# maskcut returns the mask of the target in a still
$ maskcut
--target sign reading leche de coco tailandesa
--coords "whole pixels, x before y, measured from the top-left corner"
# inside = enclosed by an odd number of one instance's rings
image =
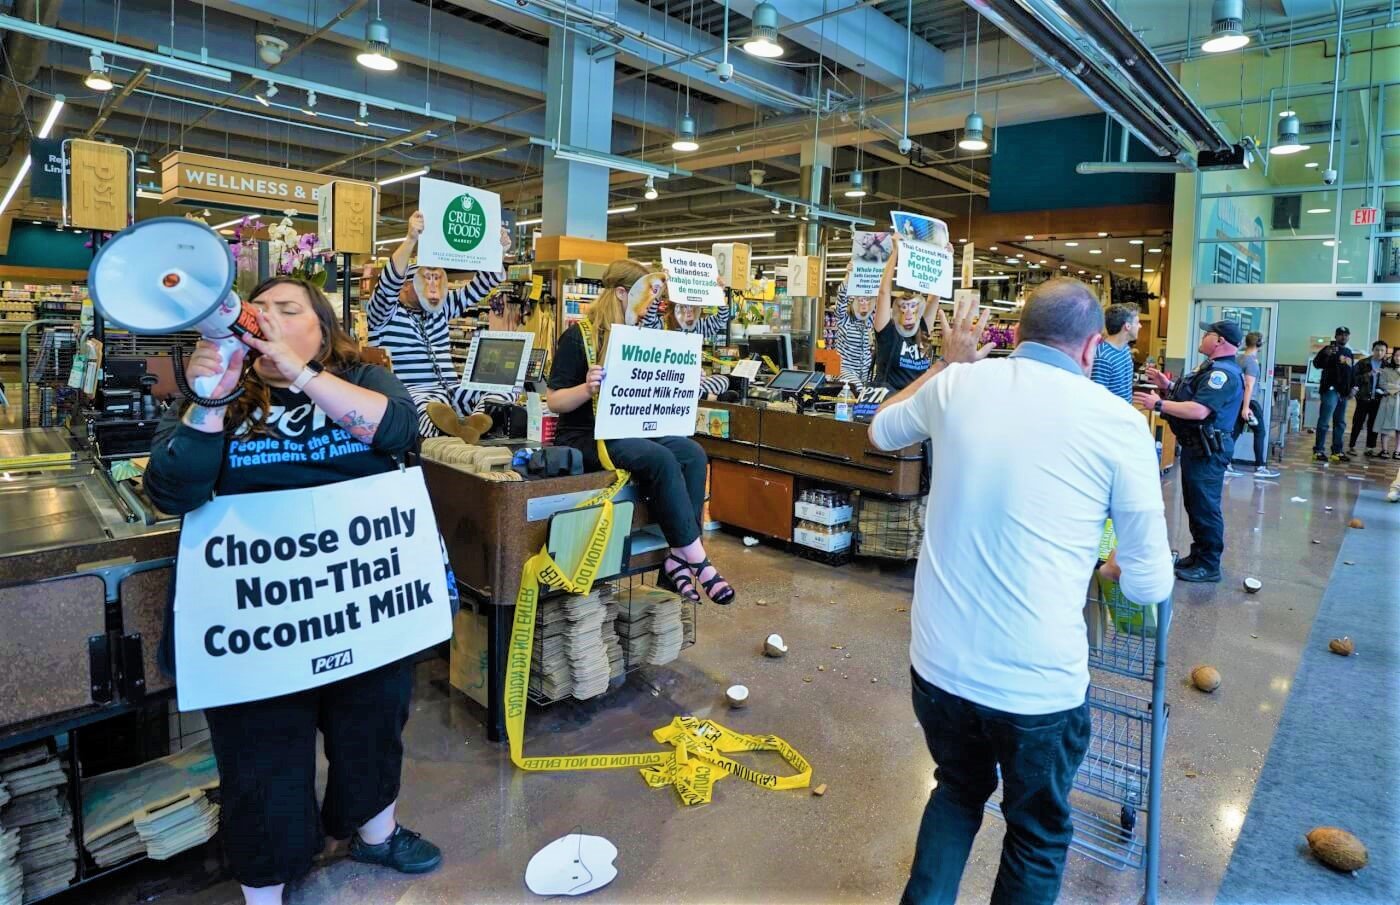
[[[419,180],[420,196],[419,207],[425,219],[424,232],[419,241],[418,262],[419,266],[438,267],[453,270],[482,270],[497,272],[503,269],[500,198],[496,193],[448,182],[424,177]]]
[[[220,496],[184,517],[176,569],[175,634],[178,704],[183,711],[261,700],[331,683],[402,659],[450,637],[452,621],[444,564],[433,511],[420,469],[414,468],[311,488]],[[270,437],[260,456],[287,456],[282,440]],[[336,454],[332,446],[303,452],[313,459]]]
[[[317,216],[319,189],[335,178],[329,175],[288,169],[179,151],[175,151],[162,159],[162,202],[185,202],[279,212],[290,209],[301,215]]]
[[[614,325],[609,332],[603,379],[598,398],[595,435],[599,439],[650,438],[669,436],[689,436],[694,433],[701,375],[700,365],[702,337],[697,333],[684,333],[618,325]]]
[[[706,306],[722,306],[725,302],[723,290],[718,282],[716,258],[712,255],[663,247],[661,251],[662,264],[667,276],[667,292],[670,303],[677,305]]]

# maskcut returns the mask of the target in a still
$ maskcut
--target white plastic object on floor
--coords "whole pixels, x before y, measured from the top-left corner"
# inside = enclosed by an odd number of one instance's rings
[[[751,536],[745,536],[742,541],[746,547],[750,547],[757,546],[760,542],[758,538]]]
[[[613,862],[619,852],[612,843],[603,837],[573,833],[555,840],[535,854],[528,863],[525,874],[526,885],[534,894],[542,896],[581,895],[605,886],[618,875]]]

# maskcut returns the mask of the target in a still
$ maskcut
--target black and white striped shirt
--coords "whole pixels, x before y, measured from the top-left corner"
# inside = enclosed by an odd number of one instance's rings
[[[680,328],[680,332],[701,334],[703,343],[719,343],[727,339],[727,329],[733,315],[732,306],[727,303],[712,314],[698,319],[692,329]],[[667,329],[666,321],[657,304],[653,304],[644,314],[639,322],[639,326],[655,329]]]
[[[863,318],[852,317],[846,285],[842,283],[838,289],[837,302],[837,320],[835,328],[835,347],[841,358],[841,378],[863,386],[871,380],[872,344],[871,339],[873,320],[870,314]]]
[[[399,293],[405,280],[415,272],[416,267],[410,267],[407,274],[398,273],[391,258],[385,267],[367,307],[370,344],[386,350],[391,354],[393,372],[405,386],[426,385],[455,385],[459,379],[452,361],[449,325],[451,319],[465,316],[468,308],[479,305],[504,278],[504,273],[478,272],[467,286],[448,292],[444,305],[431,314],[425,309],[409,309],[399,303]]]

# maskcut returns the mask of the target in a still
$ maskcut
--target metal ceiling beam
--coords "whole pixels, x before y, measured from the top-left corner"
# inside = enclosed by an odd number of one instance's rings
[[[144,66],[130,77],[126,81],[115,95],[111,96],[110,101],[106,103],[102,112],[93,124],[85,133],[85,137],[90,139],[100,130],[111,115],[144,81],[151,71],[150,66]]]
[[[779,29],[782,36],[826,57],[890,89],[902,88],[905,78],[906,28],[867,4],[863,0],[785,0],[776,5],[780,16]],[[913,39],[911,83],[917,88],[941,84],[944,79],[944,53],[917,35]],[[730,0],[729,8],[750,18],[757,4],[756,0]]]

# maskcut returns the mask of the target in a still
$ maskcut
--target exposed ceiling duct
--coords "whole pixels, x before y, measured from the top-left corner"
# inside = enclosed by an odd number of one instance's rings
[[[1156,154],[1193,166],[1199,152],[1218,154],[1230,148],[1228,141],[1182,89],[1154,54],[1102,0],[965,0],[1043,62],[1079,88],[1094,103],[1125,126]]]

